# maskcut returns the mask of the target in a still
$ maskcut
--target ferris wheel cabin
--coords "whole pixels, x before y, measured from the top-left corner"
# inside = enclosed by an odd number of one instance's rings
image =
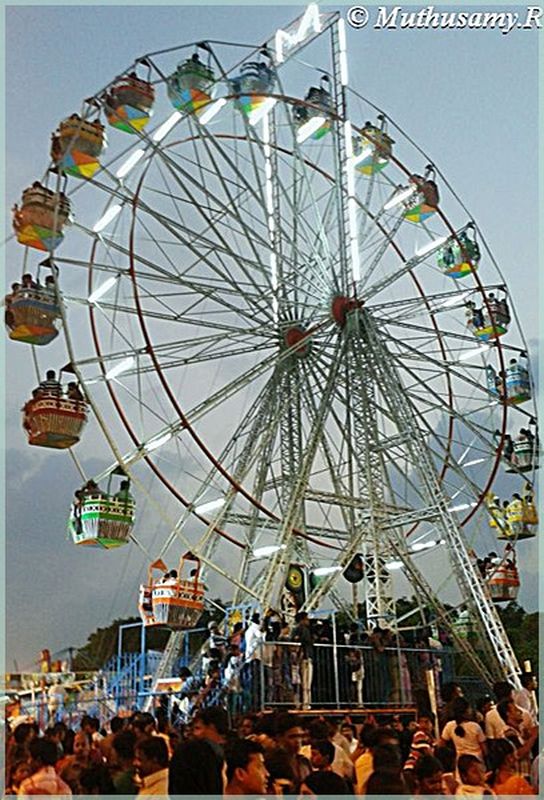
[[[142,130],[150,120],[155,96],[155,92],[152,84],[137,77],[135,73],[131,73],[119,81],[112,87],[105,100],[105,111],[109,124],[113,127],[127,133],[133,134]]]
[[[415,190],[413,194],[406,200],[406,209],[403,215],[406,220],[415,223],[420,223],[425,221],[435,214],[437,210],[439,202],[439,195],[437,186],[435,182],[427,176],[423,177],[415,174],[411,176],[410,181]]]
[[[437,258],[438,265],[446,275],[455,279],[460,279],[469,275],[477,270],[481,257],[480,249],[476,241],[468,235],[467,231],[462,231],[455,237],[451,237],[449,241],[438,251]]]
[[[258,108],[264,103],[274,86],[275,80],[273,72],[264,62],[248,62],[241,67],[239,75],[231,80],[231,91],[237,96],[237,100],[243,113],[247,116]]]
[[[160,579],[154,582],[152,575],[153,569],[165,568],[162,562],[154,562],[150,567],[147,585],[140,586],[139,612],[145,626],[165,625],[172,630],[181,630],[195,626],[204,608],[204,584],[199,580],[200,568],[200,561],[189,553],[181,558],[178,571],[167,573]],[[191,572],[189,578],[183,578],[183,573],[185,562],[197,564]]]
[[[9,306],[6,300],[6,312],[5,319],[10,339],[34,345],[45,345],[52,341],[58,335],[61,322],[61,312],[54,292],[46,287],[19,287],[10,295]]]
[[[32,445],[57,449],[64,449],[72,447],[79,442],[82,431],[87,421],[87,404],[84,402],[58,396],[45,394],[31,399],[26,403],[23,409],[23,426],[28,436],[28,443]]]
[[[63,227],[67,223],[70,212],[70,203],[64,192],[56,193],[44,186],[39,182],[35,182],[32,186],[24,190],[22,196],[21,209],[16,204],[13,209],[13,226],[18,243],[44,251],[52,251],[63,241]]]
[[[213,69],[202,62],[196,52],[192,57],[182,62],[167,80],[167,92],[169,100],[176,109],[183,112],[192,112],[197,113],[210,102],[212,87],[215,81],[215,75]]]
[[[392,155],[394,140],[388,135],[384,129],[380,129],[369,122],[366,122],[360,136],[354,138],[353,143],[353,153],[355,169],[363,175],[372,175],[378,173],[386,167]]]
[[[302,140],[301,136],[304,128],[308,132],[304,139],[309,138],[313,140],[319,140],[331,130],[331,122],[330,115],[334,109],[331,93],[322,86],[318,87],[310,87],[306,95],[304,104],[295,105],[293,115],[294,113],[295,124],[299,132],[299,141]]]
[[[109,491],[111,475],[107,493],[99,490],[88,491],[84,489],[76,494],[77,501],[72,504],[68,525],[68,530],[75,544],[91,547],[99,547],[107,549],[112,549],[128,543],[135,522],[135,502],[128,490],[121,489],[118,493],[112,495]],[[128,480],[124,483],[129,484]]]
[[[52,135],[51,152],[51,157],[58,170],[63,174],[86,179],[92,178],[100,166],[99,159],[105,145],[105,136],[104,127],[99,120],[91,121],[83,119],[77,114],[73,114],[59,123],[57,131]]]
[[[518,595],[520,586],[520,582],[518,570],[515,565],[509,565],[501,564],[494,569],[487,580],[487,584],[491,598],[496,603],[515,601]]]

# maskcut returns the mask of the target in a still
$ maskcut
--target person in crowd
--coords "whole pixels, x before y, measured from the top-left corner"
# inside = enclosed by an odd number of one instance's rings
[[[535,795],[536,791],[523,776],[518,774],[517,768],[516,747],[507,739],[495,741],[490,753],[490,758],[492,771],[489,783],[495,794],[504,797],[512,796]]]
[[[454,749],[449,746],[442,746],[435,746],[433,756],[441,763],[443,770],[442,779],[444,791],[446,795],[454,795],[458,785],[458,781],[456,775],[456,757]]]
[[[336,745],[340,747],[346,755],[350,758],[351,754],[350,742],[348,740],[343,734],[339,719],[331,716],[325,719],[329,729],[329,734],[328,738]]]
[[[58,760],[56,764],[56,769],[59,775],[68,783],[70,783],[69,776],[77,783],[79,775],[83,770],[94,764],[101,762],[101,757],[96,748],[92,748],[92,743],[88,733],[80,729],[75,735],[72,748],[73,752]]]
[[[252,615],[250,624],[247,629],[244,636],[244,664],[242,670],[242,683],[244,687],[244,691],[251,705],[256,706],[260,700],[261,692],[261,670],[262,648],[265,638],[265,632],[261,624],[260,614],[256,612]]]
[[[110,733],[105,736],[99,743],[99,749],[104,759],[108,761],[110,756],[113,740],[116,734],[125,728],[126,720],[121,717],[115,716],[109,722]]]
[[[441,689],[441,697],[443,704],[439,712],[439,725],[440,731],[444,727],[446,723],[455,718],[453,709],[456,698],[463,696],[462,686],[454,682],[447,682],[449,683],[444,683]]]
[[[169,791],[169,774],[168,767],[169,761],[167,744],[162,737],[155,736],[138,739],[135,748],[134,766],[141,781],[141,785],[138,796],[167,796]]]
[[[301,683],[302,691],[302,709],[309,709],[311,705],[311,695],[313,676],[314,642],[314,637],[311,629],[310,622],[307,612],[298,612],[295,617],[296,626],[293,633],[293,637],[295,641],[299,642]]]
[[[225,795],[253,795],[266,794],[269,774],[265,764],[263,747],[257,742],[246,739],[237,738],[230,741],[225,749],[226,773],[227,784],[225,790]]]
[[[441,795],[445,794],[442,780],[443,772],[442,765],[434,756],[428,755],[424,755],[418,761],[414,769],[415,784],[416,786],[414,793],[416,795]]]
[[[226,739],[229,729],[228,715],[225,709],[219,706],[210,706],[198,711],[193,718],[192,729],[192,734],[193,738],[211,743],[218,753],[222,756],[222,749]]]
[[[28,759],[30,742],[36,737],[36,728],[29,722],[21,722],[14,728],[12,741],[7,749],[7,755],[8,761],[14,761],[18,759]]]
[[[94,765],[82,771],[79,780],[82,795],[96,795],[103,797],[116,794],[115,789],[109,772],[106,765]]]
[[[370,796],[378,795],[390,797],[393,795],[403,795],[409,793],[400,771],[389,769],[380,769],[373,772],[368,780],[367,785],[366,793]]]
[[[474,755],[484,764],[486,752],[486,736],[481,728],[473,719],[472,710],[467,700],[462,696],[455,700],[453,707],[454,719],[449,721],[442,730],[440,744],[445,746],[449,741],[453,743],[458,758],[463,754]]]
[[[348,722],[341,723],[340,731],[342,735],[348,743],[350,757],[354,753],[358,745],[356,733],[356,729],[354,725]]]
[[[475,713],[474,717],[475,721],[479,724],[482,729],[485,730],[485,718],[487,713],[493,706],[493,701],[490,695],[484,695],[476,700],[475,705]]]
[[[351,789],[347,781],[333,771],[332,766],[334,755],[334,745],[327,739],[312,741],[311,752],[311,762],[313,770],[302,783],[300,793],[318,796],[324,794],[351,794]]]
[[[288,770],[293,785],[291,793],[297,793],[301,785],[312,770],[310,762],[300,751],[304,739],[305,733],[296,716],[286,713],[278,717],[276,727],[276,740],[277,746],[266,758],[267,767],[272,777],[276,778]]]
[[[350,757],[339,745],[334,742],[334,727],[321,720],[315,720],[310,723],[308,730],[310,739],[310,748],[307,747],[302,749],[303,754],[307,757],[311,756],[309,751],[314,741],[328,740],[333,748],[333,758],[331,766],[332,770],[342,778],[346,780],[351,784],[354,778],[354,768]]]
[[[254,735],[256,726],[258,719],[257,714],[251,712],[244,715],[240,720],[238,727],[238,735],[243,739],[248,738]]]
[[[223,776],[223,758],[218,749],[207,739],[192,739],[180,744],[175,750],[169,765],[168,794],[173,795],[212,795],[219,796],[223,794],[224,787]]]
[[[314,772],[329,772],[334,774],[338,779],[337,783],[338,789],[333,793],[343,794],[352,793],[352,780],[344,778],[344,775],[339,773],[338,769],[335,770],[333,764],[337,754],[336,745],[329,739],[312,740],[311,747],[311,764]]]
[[[429,710],[421,710],[418,714],[417,718],[418,726],[413,736],[409,754],[404,764],[404,777],[409,787],[414,788],[413,770],[420,757],[424,755],[433,755],[433,751],[435,743],[433,732],[435,720],[434,714]]]
[[[35,738],[29,743],[30,767],[30,775],[21,782],[18,793],[19,796],[36,795],[50,795],[72,797],[72,789],[57,774],[54,767],[57,759],[57,750],[55,744],[46,738]]]
[[[372,749],[376,727],[373,723],[365,722],[360,729],[359,736],[358,747],[352,756],[352,760],[355,768],[355,783],[357,795],[363,792],[361,791],[373,770]]]
[[[137,785],[135,779],[135,768],[134,764],[135,750],[135,746],[137,739],[134,730],[124,729],[114,735],[111,746],[110,755],[108,759],[115,791],[117,794],[134,795],[137,791]]]
[[[523,688],[513,693],[513,699],[517,706],[529,714],[533,725],[538,725],[538,717],[535,698],[535,694],[537,687],[535,678],[532,673],[524,673],[519,677]]]
[[[486,783],[486,777],[484,765],[477,757],[465,754],[459,757],[457,761],[457,768],[461,783],[456,787],[455,796],[476,796],[480,797],[487,796],[492,796],[495,794]]]
[[[21,784],[24,780],[30,776],[31,770],[29,759],[26,757],[14,760],[10,763],[7,772],[6,776],[5,795],[17,795]]]
[[[489,710],[485,716],[485,732],[488,739],[498,739],[502,737],[505,724],[498,711],[498,706],[502,700],[513,700],[514,686],[508,682],[500,681],[493,684],[493,690],[497,704]],[[527,711],[520,709],[522,712],[522,721],[521,728],[528,731],[532,726],[531,716]]]
[[[138,712],[130,719],[129,727],[134,733],[136,737],[136,743],[140,740],[154,735],[156,731],[156,721],[152,714],[148,712]]]
[[[355,763],[356,777],[356,794],[366,794],[366,784],[375,767],[374,762],[374,757],[377,749],[384,746],[392,746],[398,750],[400,761],[400,745],[398,735],[392,728],[384,728],[376,727],[374,730],[369,732],[367,740],[369,745],[368,751],[364,753]]]
[[[517,773],[527,778],[530,774],[531,764],[530,759],[532,749],[538,738],[538,726],[534,725],[529,728],[523,728],[523,711],[516,705],[512,699],[504,699],[497,706],[497,710],[499,715],[503,721],[505,726],[501,732],[501,738],[508,739],[514,746],[516,751]]]

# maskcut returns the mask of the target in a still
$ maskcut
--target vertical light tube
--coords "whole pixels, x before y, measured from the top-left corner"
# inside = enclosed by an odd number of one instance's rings
[[[358,241],[357,210],[357,204],[355,194],[355,182],[352,131],[351,123],[348,119],[344,124],[344,128],[346,159],[344,167],[346,171],[347,197],[348,223],[349,240],[353,281],[356,283],[360,280],[360,259]]]
[[[276,239],[274,211],[274,198],[272,178],[271,148],[270,143],[270,121],[267,113],[263,118],[262,137],[263,135],[263,148],[265,160],[265,190],[267,222],[270,246],[270,260],[271,280],[273,292],[273,298],[272,303],[274,319],[277,323],[279,310],[277,293],[278,285],[277,256],[275,249]]]

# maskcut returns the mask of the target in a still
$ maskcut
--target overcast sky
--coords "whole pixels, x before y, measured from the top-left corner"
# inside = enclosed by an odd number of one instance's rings
[[[534,355],[538,332],[537,249],[537,72],[538,60],[536,32],[516,30],[505,36],[499,30],[427,31],[383,31],[370,28],[348,31],[351,85],[385,109],[429,155],[451,181],[483,231],[508,281],[510,293]],[[10,231],[9,209],[23,189],[43,174],[48,160],[49,137],[59,120],[81,106],[81,102],[142,54],[186,42],[215,38],[259,44],[301,12],[302,7],[199,7],[69,7],[7,7],[6,12],[6,232]],[[18,343],[7,344],[8,373],[6,408],[7,458],[7,668],[30,666],[44,646],[53,651],[83,644],[91,630],[135,611],[136,588],[145,570],[145,560],[135,547],[112,553],[77,549],[66,539],[65,522],[78,475],[69,455],[26,447],[19,410],[36,382],[31,350]],[[536,542],[528,542],[520,550],[523,583],[520,600],[530,611],[536,607]],[[86,437],[76,450],[88,475],[98,473],[110,460],[105,444],[95,435]],[[12,242],[6,250],[6,283],[19,279],[24,250]],[[56,349],[53,367],[63,356]],[[162,537],[159,526],[150,535]]]

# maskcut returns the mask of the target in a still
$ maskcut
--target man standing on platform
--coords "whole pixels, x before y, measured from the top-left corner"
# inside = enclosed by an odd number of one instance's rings
[[[296,626],[294,632],[294,640],[300,643],[301,661],[302,709],[309,709],[311,705],[311,691],[313,675],[314,639],[310,626],[310,621],[307,612],[299,612],[295,617]]]

